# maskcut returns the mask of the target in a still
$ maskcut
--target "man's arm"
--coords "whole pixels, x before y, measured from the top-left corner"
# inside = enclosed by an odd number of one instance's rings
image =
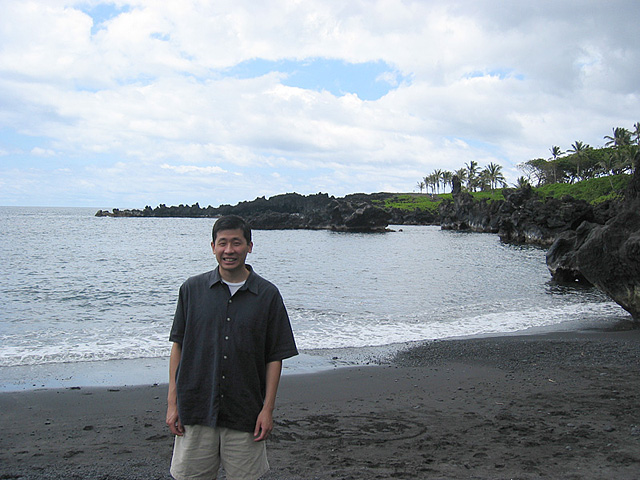
[[[174,435],[182,436],[184,433],[184,428],[179,418],[177,402],[176,372],[181,359],[181,344],[174,342],[171,351],[169,367],[169,377],[168,404],[166,422],[171,431]]]
[[[282,366],[282,361],[275,361],[267,364],[266,369],[266,384],[265,399],[263,407],[257,419],[254,434],[254,441],[261,441],[267,439],[273,428],[273,411],[275,407],[276,396],[281,374]]]

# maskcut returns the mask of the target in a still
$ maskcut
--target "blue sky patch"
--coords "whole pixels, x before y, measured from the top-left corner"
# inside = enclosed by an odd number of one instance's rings
[[[262,59],[254,59],[243,62],[224,72],[226,75],[237,78],[255,78],[273,72],[280,72],[287,75],[282,81],[283,85],[318,91],[327,91],[336,96],[342,96],[346,94],[357,94],[361,100],[377,100],[409,79],[383,61],[359,63],[348,63],[340,60],[319,58],[305,60],[284,60],[274,61]]]
[[[40,147],[48,142],[48,140],[43,138],[20,134],[13,127],[4,127],[0,129],[0,151],[4,150],[9,152],[17,150],[22,151],[29,151],[36,147]]]
[[[95,5],[79,5],[78,9],[90,16],[93,20],[93,24],[91,34],[93,35],[103,28],[103,23],[123,13],[130,11],[130,6],[117,7],[114,3],[100,3]]]

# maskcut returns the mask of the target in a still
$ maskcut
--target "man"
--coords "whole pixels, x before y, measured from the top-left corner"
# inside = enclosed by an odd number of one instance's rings
[[[268,470],[265,442],[273,427],[273,413],[283,360],[298,354],[286,309],[278,288],[255,273],[245,261],[253,247],[250,228],[241,217],[225,215],[214,223],[211,246],[219,267],[212,271],[189,278],[181,287],[170,338],[172,342],[167,416],[166,421],[172,433],[176,435],[171,468],[171,475],[178,480],[197,479],[214,480],[221,463],[229,480],[256,480]]]

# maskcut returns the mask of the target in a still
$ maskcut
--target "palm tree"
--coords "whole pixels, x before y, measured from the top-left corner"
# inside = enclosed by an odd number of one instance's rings
[[[425,190],[425,182],[423,181],[419,181],[417,184],[419,190],[421,194],[424,188]]]
[[[433,175],[429,175],[424,178],[424,180],[426,189],[427,189],[431,188],[432,192],[433,194],[435,190],[434,178],[433,180]]]
[[[501,171],[503,166],[493,163],[489,163],[482,172],[486,174],[486,178],[492,191],[500,184],[504,186],[506,183],[505,178]]]
[[[640,145],[640,122],[636,122],[634,125],[634,130],[632,133],[636,145]]]
[[[485,191],[491,188],[491,183],[488,172],[486,168],[480,171],[475,180],[474,184],[479,187],[480,191]]]
[[[521,189],[525,187],[530,185],[530,183],[528,179],[523,176],[520,176],[517,180],[517,181],[515,185],[516,188]]]
[[[558,160],[556,159],[564,153],[565,152],[562,152],[559,146],[552,146],[550,149],[550,151],[552,155],[553,160]]]
[[[439,190],[442,178],[442,170],[438,169],[436,169],[432,174],[437,190],[437,191],[439,195]]]
[[[461,184],[464,184],[467,178],[467,169],[465,168],[461,168],[457,170],[454,173],[458,178],[459,179]]]
[[[608,176],[611,187],[613,190],[613,185],[611,175],[615,167],[615,161],[613,155],[609,153],[605,155],[602,161],[599,162],[599,164],[603,169],[605,174]]]
[[[612,146],[615,148],[622,146],[631,145],[631,132],[625,128],[619,127],[613,128],[613,136],[605,136],[603,137],[609,141],[604,146]]]
[[[552,166],[553,172],[554,182],[552,183],[557,183],[557,158],[563,154],[559,146],[553,146],[549,149],[553,157],[549,159],[554,161],[553,162]]]
[[[446,170],[442,172],[443,190],[445,190],[448,185],[454,186],[452,184],[453,172]]]
[[[467,171],[467,189],[470,191],[474,191],[475,187],[474,186],[474,182],[476,178],[478,165],[476,161],[471,160],[470,162],[465,164]]]
[[[584,154],[590,147],[584,144],[580,141],[577,141],[572,144],[572,148],[568,151],[574,154],[576,158],[577,168],[577,176],[579,180],[581,180],[580,163],[581,158]]]

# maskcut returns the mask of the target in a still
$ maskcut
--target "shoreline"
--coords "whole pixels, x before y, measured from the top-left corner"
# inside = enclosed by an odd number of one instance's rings
[[[53,363],[32,365],[0,366],[0,394],[7,392],[31,391],[45,389],[83,388],[138,387],[167,383],[169,356],[163,357]],[[569,322],[538,327],[532,327],[525,330],[510,332],[498,332],[415,341],[410,341],[388,345],[300,350],[300,354],[284,362],[283,375],[311,374],[341,368],[369,365],[382,365],[388,363],[399,352],[415,348],[421,345],[453,340],[473,340],[477,339],[561,334],[571,332],[613,331],[634,329],[634,324],[631,317],[624,317],[612,322],[595,323]]]
[[[310,480],[380,478],[426,478],[521,479],[558,478],[593,480],[637,478],[640,467],[640,419],[637,398],[640,382],[640,329],[616,331],[581,331],[437,341],[421,344],[402,352],[389,364],[338,368],[316,373],[283,375],[279,389],[274,432],[267,445],[272,469],[264,480]],[[173,441],[164,423],[167,384],[147,386],[48,389],[0,393],[3,435],[0,452],[0,478],[55,479],[69,478],[142,479],[167,479]]]
[[[21,392],[50,389],[131,387],[142,387],[167,383],[169,363],[169,356],[152,358],[120,359],[66,363],[55,363],[39,365],[27,365],[8,367],[0,367],[0,393]],[[292,370],[296,374],[312,373],[334,368],[333,364],[328,360],[319,356],[303,353],[288,362],[283,371],[285,374]]]

